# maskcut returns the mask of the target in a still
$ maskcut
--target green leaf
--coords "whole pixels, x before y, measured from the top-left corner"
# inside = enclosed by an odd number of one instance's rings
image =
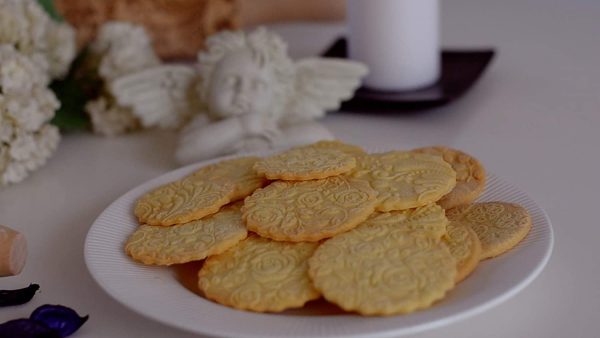
[[[54,5],[54,0],[37,0],[38,3],[54,21],[61,22],[65,21],[65,19],[60,14]]]
[[[51,121],[51,123],[59,128],[63,132],[72,132],[81,130],[85,130],[89,129],[89,121],[86,115],[69,114],[69,110],[61,109],[57,111],[55,116]]]
[[[89,127],[89,120],[84,110],[85,104],[87,100],[86,96],[78,85],[78,83],[67,78],[64,80],[54,81],[50,86],[61,103],[61,106],[50,123],[58,127],[63,131],[72,131],[86,129]]]
[[[100,92],[102,83],[95,72],[89,69],[86,64],[86,59],[88,55],[87,49],[84,49],[75,59],[65,79],[53,81],[50,86],[61,103],[60,109],[56,112],[55,116],[51,122],[65,132],[84,129],[88,129],[90,126],[89,116],[85,113],[85,105],[88,100],[98,97]]]

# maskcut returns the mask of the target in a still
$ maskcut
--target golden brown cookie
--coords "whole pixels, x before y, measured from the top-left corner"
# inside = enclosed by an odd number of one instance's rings
[[[386,153],[368,155],[359,159],[356,169],[350,174],[354,177],[368,181],[373,188],[378,194],[378,211],[402,210],[421,206],[435,202],[454,188],[456,181],[456,174],[450,165],[438,156],[395,151]]]
[[[181,224],[196,220],[216,212],[223,206],[230,202],[231,198],[234,194],[235,188],[234,184],[223,182],[216,182],[191,176],[188,176],[184,178],[159,187],[141,196],[136,203],[134,209],[134,213],[138,220],[141,224],[158,225],[168,226],[177,224]]]
[[[240,309],[262,312],[279,312],[289,308],[301,307],[308,301],[318,298],[320,294],[312,285],[308,277],[308,259],[317,247],[317,243],[301,243],[279,242],[255,236],[250,236],[236,246],[219,255],[208,257],[199,273],[199,287],[204,293],[206,297],[225,305]]]
[[[235,191],[231,199],[233,202],[244,198],[248,196],[257,189],[265,186],[269,181],[263,176],[258,174],[253,168],[254,164],[261,159],[258,157],[243,157],[235,159],[226,160],[201,168],[191,175],[209,181],[216,181],[229,183],[233,183],[235,187]]]
[[[485,187],[486,177],[485,170],[481,163],[475,158],[461,151],[441,146],[434,146],[430,147],[426,147],[413,150],[413,152],[441,156],[445,161],[449,163],[456,172],[456,185],[453,190],[443,197],[438,202],[443,208],[448,209],[456,206],[473,202],[483,191]]]
[[[311,147],[301,147],[292,149],[276,155],[262,159],[255,164],[254,168],[259,175],[263,175],[267,178],[273,180],[304,180],[321,179],[346,173],[352,170],[356,165],[355,157],[340,150],[334,149]]]
[[[145,264],[168,265],[184,263],[203,259],[211,255],[218,254],[235,245],[240,241],[247,237],[247,230],[242,221],[240,209],[240,204],[225,207],[217,213],[202,219],[179,225],[167,227],[142,225],[130,236],[125,246],[125,252],[134,259]]]
[[[363,224],[374,225],[388,225],[411,232],[416,232],[439,239],[446,234],[447,228],[448,220],[445,216],[445,211],[438,205],[434,203],[417,208],[400,211],[392,211],[384,213],[380,212],[373,213]]]
[[[376,202],[375,194],[367,182],[350,178],[343,175],[320,180],[300,181],[277,181],[264,188],[257,190],[250,196],[246,198],[242,210],[244,220],[249,230],[253,231],[264,237],[281,241],[317,241],[351,229],[366,219],[374,210]]]
[[[347,311],[355,311],[364,315],[384,315],[403,314],[431,306],[434,302],[444,297],[445,293],[453,287],[456,274],[456,264],[446,245],[442,241],[402,230],[394,226],[382,225],[371,226],[364,224],[352,230],[334,237],[324,242],[309,260],[309,275],[316,289],[320,291],[326,299]]]
[[[318,148],[325,149],[333,149],[341,151],[347,154],[352,155],[356,157],[358,156],[362,156],[367,154],[364,149],[360,147],[342,142],[338,140],[325,140],[321,141],[305,146],[308,147]]]
[[[501,202],[487,202],[485,203],[476,203],[447,210],[446,215],[450,221],[466,225],[475,231],[481,243],[482,249],[481,259],[489,258],[497,256],[509,250],[519,243],[527,234],[531,228],[531,218],[526,210],[522,207],[516,204]]]
[[[457,263],[457,270],[456,283],[458,283],[468,276],[477,266],[480,260],[482,250],[481,248],[481,244],[477,235],[469,226],[454,222],[450,222],[447,227],[447,236],[444,237],[444,240]]]

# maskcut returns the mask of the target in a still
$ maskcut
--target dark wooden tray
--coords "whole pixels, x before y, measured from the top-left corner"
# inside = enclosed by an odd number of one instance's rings
[[[494,49],[461,50],[445,49],[441,53],[441,76],[438,82],[428,87],[420,89],[407,91],[381,91],[362,87],[357,90],[353,98],[343,103],[341,109],[353,111],[371,111],[375,110],[386,111],[413,111],[431,108],[447,104],[461,97],[478,80],[495,55]],[[345,38],[340,38],[322,54],[327,57],[347,58]]]

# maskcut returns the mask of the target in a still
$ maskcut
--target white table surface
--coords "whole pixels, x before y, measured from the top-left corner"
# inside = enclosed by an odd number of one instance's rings
[[[323,122],[341,139],[367,147],[406,147],[443,144],[462,149],[478,157],[488,169],[527,192],[547,211],[552,221],[556,240],[553,256],[542,274],[521,293],[493,309],[464,321],[413,336],[420,337],[597,337],[600,329],[600,264],[597,257],[600,238],[598,211],[600,182],[600,2],[591,0],[512,0],[508,1],[446,0],[443,12],[443,41],[446,46],[459,47],[493,46],[499,52],[490,68],[471,92],[461,100],[446,107],[416,114],[332,113]],[[191,337],[195,336],[151,321],[121,306],[102,291],[89,274],[83,260],[84,238],[91,223],[107,205],[129,189],[176,167],[171,157],[175,135],[165,132],[143,132],[111,139],[85,134],[65,135],[58,151],[47,165],[20,184],[0,189],[0,222],[23,232],[29,243],[29,258],[24,270],[19,276],[0,278],[0,289],[20,288],[32,282],[41,284],[41,290],[29,304],[0,309],[0,322],[29,315],[35,307],[46,303],[67,305],[92,318],[72,337]],[[344,30],[342,24],[293,24],[273,27],[290,42],[291,53],[297,57],[317,54]]]

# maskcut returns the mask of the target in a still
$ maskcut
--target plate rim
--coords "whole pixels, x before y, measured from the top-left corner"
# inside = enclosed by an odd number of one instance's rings
[[[546,211],[532,198],[525,192],[511,183],[488,171],[487,173],[488,179],[495,179],[503,185],[517,191],[530,202],[543,219],[547,230],[547,240],[542,258],[530,272],[527,276],[514,285],[508,290],[499,295],[463,311],[440,318],[406,327],[400,327],[393,329],[383,329],[367,333],[363,332],[352,334],[344,333],[343,337],[388,337],[413,334],[437,328],[464,320],[489,310],[513,297],[524,289],[536,279],[547,265],[552,255],[555,239],[551,221]],[[115,295],[109,287],[101,282],[102,278],[94,269],[95,262],[89,250],[94,239],[95,227],[113,208],[143,189],[147,191],[168,181],[182,177],[201,167],[224,160],[245,156],[260,155],[264,156],[274,152],[265,153],[230,155],[199,162],[181,167],[164,173],[146,181],[130,189],[107,206],[92,223],[87,232],[84,244],[84,259],[86,267],[95,283],[111,298],[128,309],[146,318],[180,330],[197,334],[205,334],[214,336],[231,337],[233,332],[225,330],[204,330],[205,327],[193,328],[179,325],[168,318],[159,317],[136,306]],[[266,337],[262,334],[246,332],[240,335],[238,331],[237,336],[251,338]],[[316,337],[313,335],[295,335],[289,336],[298,337]],[[335,337],[341,335],[327,334],[322,337]]]

